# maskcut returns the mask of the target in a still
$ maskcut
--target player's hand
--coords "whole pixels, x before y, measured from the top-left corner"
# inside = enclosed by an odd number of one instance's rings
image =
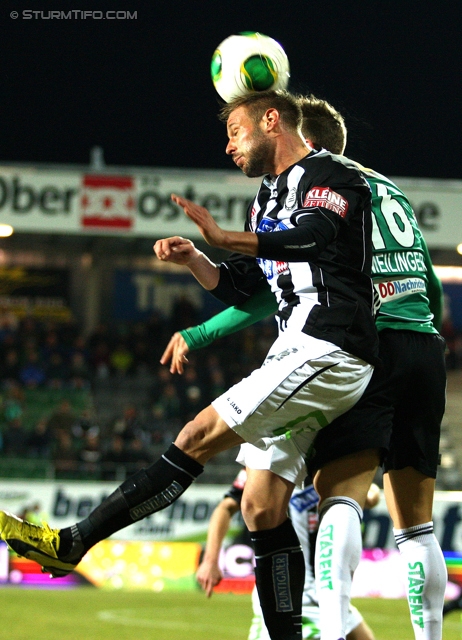
[[[209,245],[217,247],[223,246],[223,240],[226,234],[226,232],[218,226],[214,219],[207,209],[183,197],[172,194],[171,199],[182,208],[188,217],[196,224],[205,240]]]
[[[379,503],[380,499],[380,489],[376,483],[372,483],[368,491],[365,504],[365,509],[370,509],[374,507]]]
[[[186,342],[180,333],[176,331],[171,338],[160,360],[161,364],[166,365],[170,360],[170,373],[174,374],[177,373],[181,375],[184,371],[184,365],[189,362],[186,356],[189,351],[189,348]]]
[[[208,598],[210,598],[213,592],[213,588],[221,582],[223,575],[216,562],[207,562],[205,559],[199,566],[196,574],[196,578],[201,587],[205,591]]]
[[[153,249],[158,259],[164,261],[182,265],[187,265],[190,261],[198,256],[200,252],[195,247],[193,243],[188,239],[178,236],[168,238],[159,240],[154,245]]]

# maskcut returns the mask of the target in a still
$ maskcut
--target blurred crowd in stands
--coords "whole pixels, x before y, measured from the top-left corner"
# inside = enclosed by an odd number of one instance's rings
[[[116,480],[151,462],[157,447],[168,445],[184,424],[222,392],[260,365],[275,336],[276,326],[272,319],[220,340],[203,350],[189,354],[189,363],[183,376],[171,375],[167,367],[159,364],[160,356],[174,331],[196,324],[200,320],[198,312],[186,299],[178,299],[169,318],[154,313],[148,321],[111,326],[102,325],[86,338],[76,324],[42,321],[29,317],[18,319],[10,313],[0,312],[0,401],[1,415],[0,454],[1,458],[46,460],[53,464],[56,478],[80,478],[84,475],[107,480]],[[447,324],[448,368],[459,368],[462,363],[462,340],[451,333],[451,326]],[[104,412],[96,401],[101,387],[106,393]],[[140,388],[146,390],[142,398],[138,392]],[[125,403],[119,403],[123,394]]]
[[[29,317],[18,319],[7,313],[0,313],[0,399],[1,415],[0,456],[4,458],[47,460],[53,463],[57,478],[79,478],[84,474],[108,480],[121,479],[121,472],[131,472],[151,461],[157,446],[169,444],[183,425],[217,396],[260,364],[275,336],[275,322],[271,319],[216,342],[213,346],[189,354],[189,363],[182,377],[170,375],[168,367],[160,365],[159,359],[171,336],[175,331],[197,323],[200,319],[197,311],[186,299],[179,299],[173,308],[169,319],[154,313],[148,321],[111,326],[102,325],[86,338],[76,324],[42,321]],[[106,391],[106,407],[100,412],[96,401],[100,388]],[[129,391],[122,394],[124,387],[134,390],[132,400]],[[137,388],[147,390],[141,400]],[[126,399],[122,407],[119,401],[123,394]]]

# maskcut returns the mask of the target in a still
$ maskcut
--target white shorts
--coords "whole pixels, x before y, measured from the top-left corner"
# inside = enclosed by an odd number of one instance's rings
[[[372,375],[373,366],[327,342],[299,333],[296,337],[292,332],[290,345],[284,333],[276,340],[262,366],[216,399],[212,405],[223,420],[247,442],[266,452],[266,456],[261,457],[255,452],[255,462],[247,458],[238,460],[251,468],[268,469],[301,487],[306,474],[304,458],[310,447],[317,431],[351,408],[361,397]],[[251,455],[252,450],[244,447],[245,455]]]
[[[304,603],[302,607],[302,636],[303,640],[320,640],[319,615],[319,608],[316,603],[308,604]],[[256,587],[253,588],[252,595],[252,600],[253,616],[249,631],[248,640],[270,640],[269,634],[265,625]],[[346,630],[347,634],[351,633],[364,619],[357,608],[350,604],[347,621]]]

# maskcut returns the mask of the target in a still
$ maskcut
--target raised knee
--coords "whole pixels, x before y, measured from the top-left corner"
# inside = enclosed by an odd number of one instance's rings
[[[272,508],[267,504],[262,504],[252,496],[245,497],[245,492],[241,505],[242,515],[247,527],[250,531],[254,531],[274,528],[278,526],[287,519],[287,514],[284,512],[281,517],[280,510]]]
[[[205,430],[195,419],[185,425],[178,435],[175,441],[175,445],[185,453],[193,457],[194,457],[194,452],[197,448],[199,443],[204,442]]]

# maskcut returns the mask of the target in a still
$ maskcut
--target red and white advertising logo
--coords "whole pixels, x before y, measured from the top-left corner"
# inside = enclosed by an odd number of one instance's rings
[[[121,176],[109,176],[85,175],[83,179],[81,203],[82,220],[82,226],[89,228],[101,228],[127,230],[131,229],[134,224],[136,205],[135,181],[133,177]]]
[[[284,273],[284,272],[288,270],[289,266],[287,262],[283,261],[276,261],[276,270],[278,274]]]
[[[348,209],[348,201],[339,194],[327,187],[313,187],[306,196],[302,207],[322,207],[335,212],[343,218],[346,216]]]

